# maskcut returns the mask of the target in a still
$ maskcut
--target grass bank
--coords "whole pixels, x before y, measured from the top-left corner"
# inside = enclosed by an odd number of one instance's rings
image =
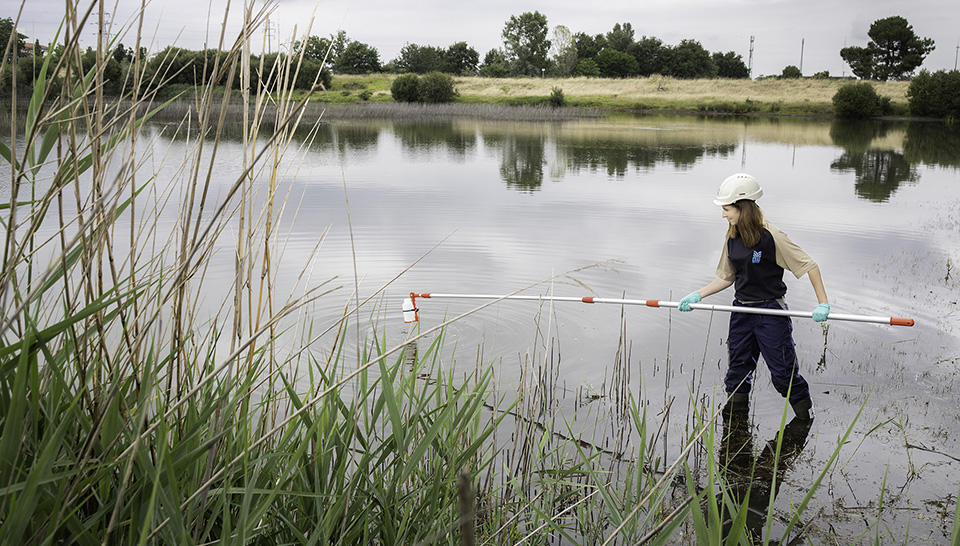
[[[688,80],[656,76],[643,78],[614,79],[592,78],[500,78],[459,77],[454,80],[459,94],[458,102],[471,104],[522,105],[545,105],[553,87],[562,89],[569,106],[620,111],[647,111],[795,115],[833,115],[832,97],[840,87],[851,81],[831,79],[771,79],[757,80],[704,79]],[[366,89],[372,92],[368,101],[391,102],[390,89],[393,75],[335,75],[331,91],[318,94],[318,100],[333,102],[361,102],[359,93]],[[896,115],[908,114],[906,93],[910,82],[873,82],[879,95],[890,97]]]

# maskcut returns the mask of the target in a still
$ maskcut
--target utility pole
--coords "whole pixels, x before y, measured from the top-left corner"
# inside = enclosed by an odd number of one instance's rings
[[[107,22],[103,19],[109,19],[112,15],[112,13],[108,11],[102,11],[102,17],[98,14],[98,18],[92,22],[97,27],[95,31],[98,47],[106,50],[109,40],[109,32],[112,22]]]
[[[749,53],[748,60],[748,76],[752,79],[753,58],[755,37],[751,34],[750,39]]]
[[[958,64],[958,56],[960,56],[960,42],[958,42],[958,44],[956,48],[954,70],[957,70]]]
[[[845,50],[846,46],[846,38],[844,38],[843,43],[843,47]],[[842,71],[842,77],[845,77],[845,67]]]
[[[801,40],[801,45],[800,60],[799,69],[802,77],[803,69],[803,62],[804,44],[805,40],[803,37]]]
[[[272,41],[274,34],[277,29],[277,25],[271,21],[268,14],[265,26],[265,31],[267,43],[267,53],[271,53],[273,51],[272,46]]]

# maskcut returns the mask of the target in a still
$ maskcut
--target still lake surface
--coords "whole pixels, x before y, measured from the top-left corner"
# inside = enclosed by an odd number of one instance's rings
[[[759,202],[768,220],[785,232],[820,264],[833,312],[913,317],[914,328],[835,322],[825,330],[811,320],[793,320],[801,371],[811,385],[816,416],[803,448],[784,475],[775,506],[782,511],[799,502],[826,463],[842,433],[860,411],[851,440],[805,513],[806,534],[815,544],[832,536],[851,543],[881,520],[880,541],[910,539],[937,543],[949,536],[960,476],[960,304],[960,131],[932,123],[880,122],[847,123],[805,119],[712,119],[668,116],[540,122],[456,120],[425,123],[379,120],[323,122],[315,136],[294,138],[283,173],[279,294],[293,291],[302,272],[317,280],[336,275],[343,289],[316,304],[309,319],[325,327],[354,299],[354,260],[361,300],[417,262],[387,289],[375,312],[366,311],[362,336],[384,335],[391,347],[418,330],[401,322],[400,301],[407,292],[503,294],[534,285],[522,293],[677,300],[713,278],[727,226],[711,199],[721,180],[734,172],[750,172],[760,180],[765,194]],[[556,387],[557,423],[600,445],[619,449],[616,384],[623,385],[623,368],[616,365],[622,330],[627,349],[628,391],[659,422],[667,407],[722,395],[727,314],[571,303],[500,302],[447,327],[443,364],[466,378],[480,362],[497,366],[497,388],[509,397],[525,384],[538,355],[553,351],[550,383]],[[757,451],[775,436],[783,405],[761,363],[755,380],[751,431]],[[145,128],[158,184],[176,183],[184,175],[165,158],[183,158],[187,145],[167,126]],[[213,192],[224,192],[240,173],[240,142],[226,139],[218,153]],[[421,331],[477,306],[476,301],[420,300]],[[208,280],[232,281],[234,240],[228,232],[206,274]],[[811,311],[817,303],[809,282],[786,273],[790,308]],[[670,446],[664,457],[676,456],[689,416],[685,410],[669,418]],[[160,240],[175,224],[178,204],[174,201],[160,226]],[[224,298],[214,290],[204,294],[204,308],[216,313]],[[703,303],[730,304],[732,289],[706,299]],[[324,352],[333,341],[325,337],[315,347]]]

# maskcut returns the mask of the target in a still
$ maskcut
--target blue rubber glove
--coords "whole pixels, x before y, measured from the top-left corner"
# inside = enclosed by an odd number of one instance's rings
[[[686,312],[694,310],[689,306],[692,304],[699,303],[702,299],[699,293],[695,291],[689,294],[682,299],[679,303],[678,307],[679,311]]]
[[[827,320],[830,310],[830,305],[826,303],[820,303],[817,307],[812,313],[812,317],[814,321],[819,322],[823,322]]]

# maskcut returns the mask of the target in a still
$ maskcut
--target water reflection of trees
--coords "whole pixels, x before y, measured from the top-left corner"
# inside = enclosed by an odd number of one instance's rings
[[[341,155],[348,155],[357,153],[374,151],[378,145],[380,132],[377,127],[368,125],[340,124],[321,124],[312,143],[314,147],[322,149],[333,149]]]
[[[903,145],[905,159],[912,163],[920,163],[955,168],[960,168],[960,124],[947,125],[937,122],[913,122],[908,125]]]
[[[582,169],[593,171],[605,168],[609,176],[624,177],[627,171],[632,168],[636,170],[650,169],[659,164],[672,164],[675,168],[684,169],[690,168],[706,156],[725,158],[734,153],[739,145],[735,143],[711,143],[700,145],[679,144],[675,145],[639,145],[629,142],[616,142],[606,141],[593,144],[584,142],[570,143],[561,142],[559,146],[565,156],[569,168],[576,172]]]
[[[393,132],[399,139],[403,150],[416,153],[421,152],[446,151],[452,156],[462,160],[476,148],[477,138],[475,131],[465,131],[449,122],[424,123],[412,122],[394,122],[393,127]]]
[[[595,141],[567,140],[561,138],[556,145],[558,162],[574,173],[586,168],[591,171],[606,170],[609,176],[624,177],[629,170],[651,169],[660,164],[669,164],[678,169],[689,168],[704,158],[711,156],[725,158],[736,152],[738,143],[725,143],[652,145],[606,140]],[[485,146],[499,151],[501,159],[500,174],[508,186],[525,191],[534,191],[540,188],[544,175],[546,136],[490,132],[482,134]]]
[[[875,139],[883,138],[890,126],[887,122],[855,122],[838,120],[832,124],[830,134],[835,144],[844,150],[841,156],[831,163],[831,169],[840,173],[853,172],[855,177],[855,192],[859,197],[877,202],[886,202],[903,182],[915,182],[920,178],[914,164],[898,151],[870,147]]]
[[[488,133],[483,136],[485,146],[500,150],[501,162],[499,171],[502,179],[508,187],[528,192],[532,192],[540,189],[543,179],[543,167],[545,163],[545,139],[538,135],[520,135],[497,133]]]
[[[380,130],[376,125],[355,123],[335,124],[323,122],[315,125],[304,123],[295,128],[292,135],[292,140],[299,144],[309,143],[310,149],[316,151],[325,151],[332,150],[344,155],[374,151],[378,145]],[[207,138],[212,139],[216,136],[223,142],[241,142],[244,137],[243,122],[226,122],[217,132],[216,128],[210,128]],[[173,141],[184,141],[188,138],[195,138],[195,134],[169,123],[154,124],[154,127],[164,127],[165,135]],[[275,127],[265,121],[256,131],[257,138],[267,140],[274,135]]]

